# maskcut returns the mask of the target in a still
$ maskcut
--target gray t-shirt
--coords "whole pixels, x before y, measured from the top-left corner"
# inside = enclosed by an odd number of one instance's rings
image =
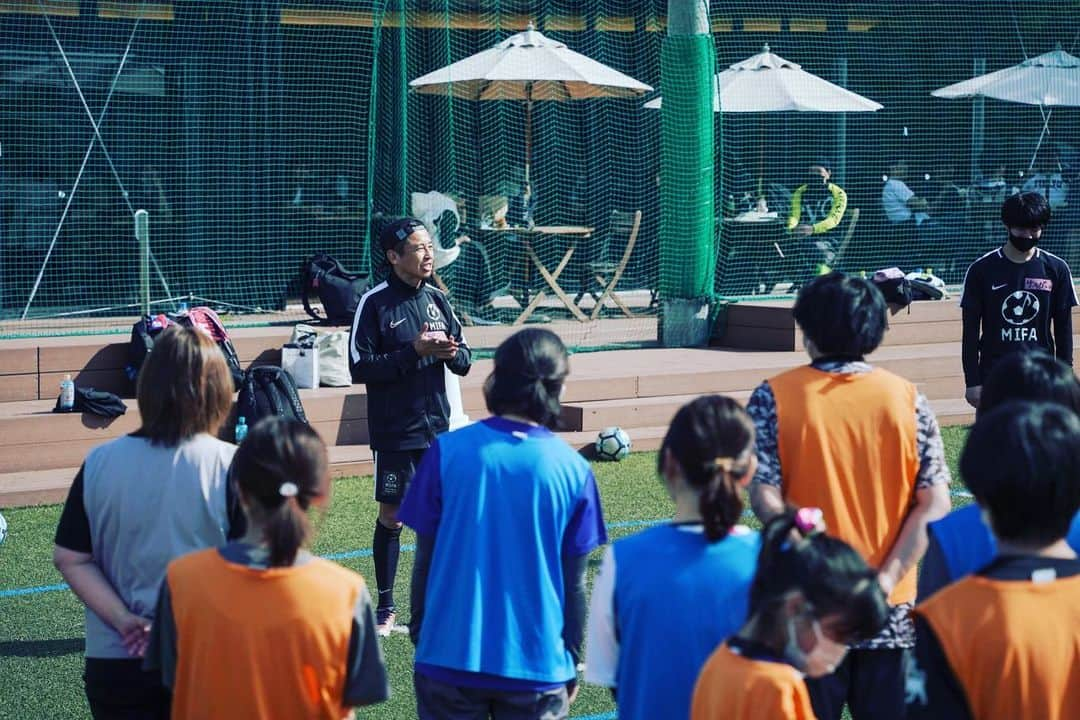
[[[225,544],[229,527],[226,493],[228,471],[236,446],[201,433],[174,447],[152,445],[147,438],[128,435],[92,449],[83,466],[83,502],[89,525],[94,560],[131,612],[151,619],[168,562],[186,553]],[[86,656],[96,658],[130,658],[121,641],[119,633],[87,607],[86,612]]]

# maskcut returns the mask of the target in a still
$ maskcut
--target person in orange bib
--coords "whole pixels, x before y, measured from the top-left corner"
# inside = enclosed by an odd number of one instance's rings
[[[172,690],[171,717],[175,720],[256,720],[264,718],[336,719],[352,717],[351,707],[381,702],[389,696],[386,671],[376,633],[371,597],[361,575],[303,550],[310,533],[308,507],[326,505],[330,488],[326,447],[314,430],[304,423],[271,416],[257,423],[236,452],[231,472],[249,521],[248,532],[242,540],[184,556],[170,563],[161,590],[146,659],[146,669],[160,671],[164,685]]]
[[[911,382],[867,363],[865,357],[880,345],[887,325],[887,307],[881,292],[867,280],[834,272],[813,279],[799,292],[793,312],[812,363],[772,377],[754,390],[747,409],[755,423],[759,468],[750,489],[754,512],[764,523],[784,511],[786,504],[821,507],[829,531],[855,548],[873,569],[892,606],[889,622],[880,634],[856,645],[832,675],[807,682],[816,715],[823,720],[839,720],[846,703],[854,720],[903,718],[905,652],[915,646],[914,628],[909,616],[916,596],[916,565],[927,548],[926,523],[943,517],[950,509],[948,486],[950,478],[937,421],[928,403]]]
[[[908,668],[908,715],[912,720],[1018,718],[1061,720],[1080,718],[1080,560],[1064,538],[1080,506],[1080,416],[1059,404],[1011,401],[979,417],[960,459],[960,474],[980,505],[997,540],[998,556],[980,571],[938,591],[916,609],[917,642],[915,663]]]
[[[850,545],[823,533],[821,509],[804,508],[774,517],[763,531],[762,547],[750,593],[751,614],[744,626],[713,653],[697,678],[692,701],[691,720],[759,720],[816,720],[803,676],[818,677],[832,673],[848,652],[847,642],[877,634],[888,619],[889,609],[884,592],[876,580],[876,574]]]

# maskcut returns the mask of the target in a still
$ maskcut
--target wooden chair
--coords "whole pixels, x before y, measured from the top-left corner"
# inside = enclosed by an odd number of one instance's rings
[[[599,315],[607,299],[611,299],[616,306],[628,317],[634,317],[634,313],[614,291],[625,271],[632,254],[640,228],[642,213],[640,209],[633,212],[612,211],[608,233],[608,241],[614,238],[626,238],[625,246],[621,257],[617,263],[608,262],[606,258],[599,262],[589,263],[588,268],[593,280],[601,286],[602,290],[590,315],[590,320],[595,320]]]

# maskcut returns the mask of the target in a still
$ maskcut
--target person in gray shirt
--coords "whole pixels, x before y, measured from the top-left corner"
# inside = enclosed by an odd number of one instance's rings
[[[232,404],[233,381],[221,351],[210,337],[194,329],[173,326],[160,333],[140,372],[136,394],[142,423],[136,432],[91,449],[70,489],[55,535],[54,564],[86,608],[86,652],[85,689],[93,718],[168,717],[169,699],[158,674],[142,671],[140,658],[146,647],[159,588],[170,560],[191,551],[225,544],[228,538],[244,534],[243,514],[228,488],[228,469],[236,447],[215,437]]]

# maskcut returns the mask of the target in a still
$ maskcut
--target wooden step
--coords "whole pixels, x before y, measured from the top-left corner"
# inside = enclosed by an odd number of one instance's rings
[[[803,336],[795,323],[791,311],[793,300],[739,302],[728,305],[711,341],[713,345],[734,348],[781,351],[797,351],[802,349]],[[883,347],[923,344],[960,342],[962,326],[958,296],[948,300],[917,302],[889,316],[889,326],[882,343]],[[1074,327],[1080,326],[1080,306],[1073,309]]]
[[[716,390],[706,389],[700,393],[598,401],[571,404],[564,408],[563,418],[570,421],[570,427],[576,430],[595,433],[607,427],[616,426],[659,426],[666,427],[679,409],[702,394],[716,392]],[[749,400],[750,390],[723,393],[743,403]]]
[[[0,508],[48,504],[63,502],[78,471],[78,464],[53,469],[0,473]],[[355,476],[370,475],[374,472],[373,456],[369,445],[329,446],[330,467],[332,478]],[[657,450],[666,432],[666,427],[631,428],[632,451],[637,452]],[[559,434],[569,445],[591,457],[597,433],[590,432],[563,432]]]

